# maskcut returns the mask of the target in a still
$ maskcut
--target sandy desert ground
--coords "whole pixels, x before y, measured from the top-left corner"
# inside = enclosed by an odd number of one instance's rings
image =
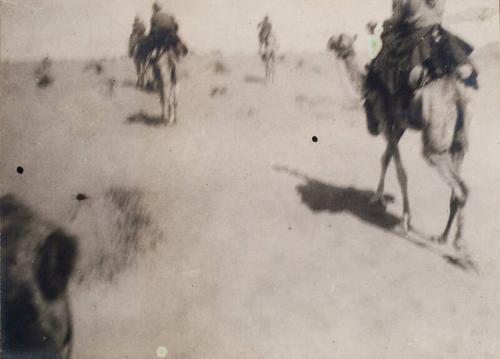
[[[262,83],[263,67],[256,56],[191,55],[183,62],[178,125],[169,128],[158,121],[159,107],[157,96],[135,90],[133,64],[127,59],[105,60],[102,74],[84,70],[85,62],[54,62],[54,84],[42,90],[34,85],[34,63],[3,64],[1,68],[1,193],[15,193],[48,218],[58,222],[80,237],[81,259],[71,290],[75,323],[75,357],[81,359],[108,358],[157,358],[157,349],[165,346],[171,359],[206,358],[476,358],[491,359],[500,357],[500,290],[500,227],[498,207],[500,200],[500,120],[500,47],[498,43],[478,48],[474,56],[481,72],[481,88],[472,104],[471,146],[462,172],[472,192],[466,211],[465,238],[480,273],[464,271],[432,251],[409,242],[391,229],[401,212],[401,198],[392,165],[388,175],[387,192],[395,198],[385,213],[373,211],[367,203],[377,181],[384,140],[368,136],[362,111],[346,93],[329,54],[287,54],[278,64],[276,81],[272,86]],[[447,218],[449,190],[422,158],[419,132],[408,132],[400,145],[409,176],[413,224],[425,233],[438,234]],[[226,65],[227,73],[214,72],[217,60]],[[22,175],[15,171],[19,165],[25,169]],[[77,201],[78,193],[87,198]]]

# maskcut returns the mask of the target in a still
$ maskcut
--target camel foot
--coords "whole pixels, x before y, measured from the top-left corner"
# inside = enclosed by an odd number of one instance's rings
[[[410,222],[410,217],[409,213],[404,213],[401,219],[401,229],[404,236],[408,236],[409,231],[411,227]]]
[[[438,243],[436,244],[444,245],[446,244],[448,240],[447,236],[442,234],[443,235],[435,236],[430,237],[431,242]]]
[[[453,241],[453,246],[454,250],[458,253],[467,253],[467,249],[461,238],[456,238],[454,242]]]
[[[176,121],[176,116],[174,115],[169,115],[167,123],[168,126],[172,126],[175,125]]]
[[[478,274],[480,273],[479,269],[475,261],[473,256],[466,246],[463,242],[455,242],[453,245],[456,254],[454,255],[459,262],[462,267],[467,271],[472,270]]]

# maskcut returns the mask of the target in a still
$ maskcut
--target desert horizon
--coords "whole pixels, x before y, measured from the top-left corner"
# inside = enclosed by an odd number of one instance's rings
[[[383,21],[390,13],[390,0],[372,0],[363,2],[363,12],[346,0],[332,2],[324,0],[312,2],[304,0],[282,0],[243,2],[227,0],[212,2],[191,0],[187,1],[160,1],[166,10],[177,18],[180,25],[180,34],[190,48],[199,53],[218,51],[228,54],[254,54],[257,48],[257,24],[267,13],[271,17],[281,50],[285,52],[323,51],[329,37],[339,32],[358,33],[357,51],[366,48],[367,37],[365,26],[368,21]],[[12,61],[35,61],[46,56],[56,59],[83,59],[121,56],[125,54],[134,16],[139,15],[148,27],[152,1],[147,3],[138,0],[112,1],[104,3],[96,0],[88,1],[25,0],[13,2],[3,0],[0,4],[2,11],[0,15],[0,59]],[[500,30],[498,25],[499,5],[496,0],[480,0],[473,3],[468,0],[454,0],[447,3],[444,25],[477,46],[498,40]]]

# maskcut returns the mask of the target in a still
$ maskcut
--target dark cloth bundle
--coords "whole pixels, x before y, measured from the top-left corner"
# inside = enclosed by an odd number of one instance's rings
[[[457,66],[468,62],[468,57],[474,48],[464,41],[438,25],[417,29],[410,25],[403,25],[396,28],[387,26],[382,35],[383,47],[378,55],[369,66],[370,78],[380,80],[390,94],[394,94],[408,87],[408,79],[411,70],[418,65],[422,65],[428,69],[432,77],[438,78],[455,70]]]

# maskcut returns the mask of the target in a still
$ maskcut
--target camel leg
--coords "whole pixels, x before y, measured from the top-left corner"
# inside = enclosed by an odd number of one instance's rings
[[[140,61],[136,61],[136,66],[137,78],[136,87],[141,88],[144,86],[144,64]]]
[[[175,121],[175,117],[173,109],[173,89],[174,88],[170,87],[169,92],[167,103],[168,103],[168,123],[169,125],[174,123]]]
[[[462,249],[462,244],[461,244],[464,221],[463,210],[463,205],[460,200],[456,195],[454,190],[452,188],[452,192],[450,202],[450,211],[448,220],[445,228],[441,236],[437,239],[439,243],[447,243],[448,238],[455,216],[457,217],[457,229],[454,241],[454,247],[458,250]],[[459,179],[462,164],[464,159],[466,146],[465,142],[465,138],[460,138],[452,147],[450,151],[452,164],[456,175]],[[462,186],[465,186],[461,179]]]
[[[453,244],[456,250],[460,250],[464,249],[463,242],[462,244],[463,239],[464,217],[464,208],[465,202],[462,204],[459,200],[455,198],[453,202],[453,209],[450,203],[450,208],[449,225],[447,222],[447,226],[451,226],[453,222],[453,213],[454,211],[457,218],[457,225],[456,234],[454,239]],[[452,198],[453,200],[454,193],[452,193]],[[449,228],[447,233],[449,233]],[[458,174],[458,168],[457,171]],[[466,191],[467,193],[467,188]]]
[[[159,90],[161,109],[161,121],[164,122],[165,120],[165,109],[166,103],[165,94],[163,86],[160,86],[160,92]]]
[[[175,66],[176,65],[172,63],[168,63],[171,65],[170,70],[168,88],[168,98],[169,124],[175,124],[177,115],[177,95],[178,91],[177,76]],[[164,85],[167,86],[167,84]]]
[[[140,86],[140,78],[141,74],[140,65],[137,61],[135,61],[136,73],[137,75],[136,88],[139,88]]]
[[[397,142],[393,148],[393,154],[395,162],[398,180],[401,188],[403,200],[403,213],[401,221],[402,229],[405,235],[409,232],[411,218],[408,194],[407,181],[407,175],[402,163],[402,161],[397,144]]]
[[[442,234],[435,240],[439,243],[445,244],[447,242],[449,234],[450,231],[455,217],[459,208],[459,202],[453,190],[450,198],[449,215],[446,225],[446,226]]]
[[[463,211],[468,195],[468,190],[460,175],[462,165],[468,145],[467,134],[470,120],[466,101],[457,103],[457,121],[447,121],[445,116],[435,116],[430,124],[424,131],[424,155],[437,170],[440,175],[449,186],[452,192],[450,200],[450,210],[448,219],[444,230],[441,236],[437,238],[439,243],[447,243],[449,234],[456,218],[457,228],[453,244],[456,249],[462,249],[462,236],[464,224],[464,218]]]
[[[144,88],[145,70],[145,66],[143,63],[139,63],[138,66],[138,75],[137,86],[140,88]]]
[[[386,149],[381,159],[381,173],[375,195],[372,197],[371,202],[375,204],[379,204],[385,207],[386,205],[383,195],[385,186],[385,179],[387,172],[387,170],[393,156],[394,147],[396,146],[403,134],[405,130],[400,130],[396,134],[396,136],[386,135],[387,139],[387,144]]]
[[[140,66],[141,70],[140,75],[140,87],[143,88],[146,86],[146,74],[149,68],[149,66],[148,64],[143,62]]]
[[[388,167],[391,161],[393,155],[392,152],[392,145],[388,141],[386,149],[381,159],[381,173],[379,181],[375,195],[371,198],[371,203],[375,204],[379,204],[385,207],[386,205],[385,201],[383,197],[384,190],[385,184],[385,179]]]
[[[162,90],[160,95],[161,111],[161,121],[163,122],[165,119],[165,98]]]
[[[139,64],[140,72],[139,76],[140,86],[141,88],[145,88],[147,84],[146,81],[147,72],[153,67],[150,63],[150,59],[148,56],[147,58],[140,61]],[[154,71],[154,69],[151,70]]]
[[[271,82],[274,83],[275,69],[275,60],[274,55],[273,55],[271,66],[271,71],[270,69],[271,73],[270,74]]]
[[[165,114],[166,98],[165,88],[166,84],[165,83],[165,79],[162,73],[162,69],[158,63],[156,63],[152,68],[155,80],[155,82],[159,82],[159,92],[161,108],[161,121],[164,122],[165,120]]]
[[[457,251],[463,251],[465,248],[463,243],[463,239],[464,217],[464,206],[459,206],[458,210],[457,211],[457,228],[456,235],[454,239],[453,246]]]
[[[454,244],[458,248],[458,243],[461,239],[464,219],[462,211],[467,199],[468,194],[468,190],[458,173],[458,169],[459,169],[452,159],[452,155],[448,152],[443,152],[441,153],[437,153],[427,154],[426,156],[431,164],[435,166],[438,172],[443,179],[450,187],[452,191],[452,194],[450,202],[450,213],[444,232],[437,240],[441,243],[446,243],[448,238],[449,232],[455,218],[457,218],[457,233]]]
[[[271,83],[273,82],[273,64],[274,66],[273,59],[273,55],[270,55],[268,62],[268,78]]]
[[[172,124],[175,124],[177,120],[177,105],[179,89],[179,84],[175,83],[172,87],[171,99],[172,117]]]
[[[455,126],[454,140],[450,150],[452,157],[452,161],[454,165],[457,175],[461,176],[461,169],[466,152],[468,148],[468,133],[471,120],[470,113],[468,109],[468,102],[467,93],[462,93],[462,98],[458,105],[458,126]],[[463,240],[464,216],[464,206],[457,203],[458,208],[457,213],[457,229],[453,244],[456,250],[464,250]],[[460,180],[466,189],[466,193],[468,192],[463,180]]]
[[[269,82],[271,79],[272,69],[271,65],[272,66],[271,62],[272,60],[271,55],[268,54],[266,49],[265,58],[265,76],[266,82]]]

